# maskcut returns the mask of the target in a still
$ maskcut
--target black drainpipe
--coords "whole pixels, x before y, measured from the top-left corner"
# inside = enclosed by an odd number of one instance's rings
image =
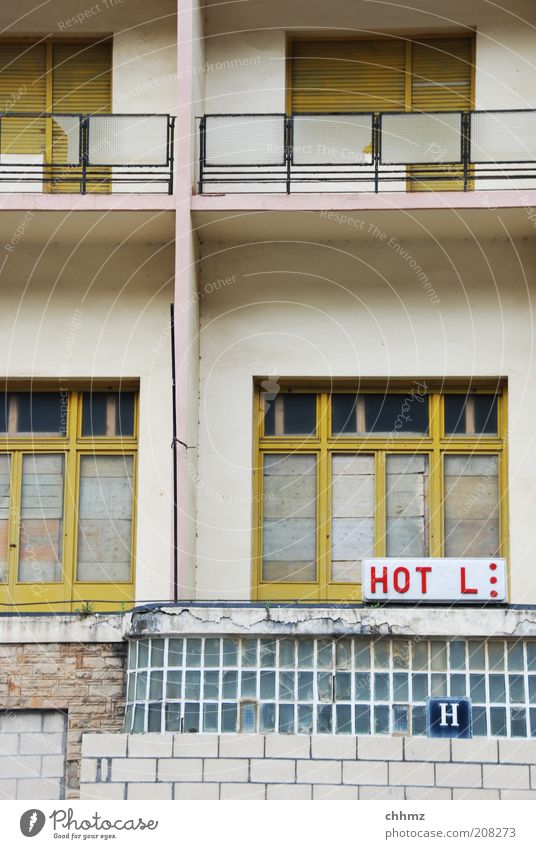
[[[173,602],[178,601],[178,589],[179,585],[178,580],[178,508],[177,504],[178,492],[177,449],[177,415],[176,390],[175,336],[174,304],[170,304],[171,355],[172,391],[172,406],[173,436],[172,442],[173,462]]]

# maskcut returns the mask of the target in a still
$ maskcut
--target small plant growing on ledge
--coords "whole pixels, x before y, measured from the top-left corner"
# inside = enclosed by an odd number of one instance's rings
[[[88,616],[94,614],[94,605],[90,602],[84,602],[79,608],[75,608],[75,612],[82,616]]]

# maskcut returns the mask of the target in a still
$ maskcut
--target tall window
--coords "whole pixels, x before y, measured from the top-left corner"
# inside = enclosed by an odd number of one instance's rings
[[[255,555],[254,594],[261,599],[358,600],[361,596],[361,569],[363,558],[377,556],[414,557],[504,556],[506,547],[505,390],[486,387],[433,391],[422,381],[399,390],[357,392],[348,389],[321,391],[291,387],[257,393],[257,462],[255,470]]]
[[[88,391],[7,391],[0,396],[0,609],[71,610],[88,600],[97,609],[112,609],[133,599],[133,574],[134,502],[137,440],[136,427],[136,395],[133,391],[99,390]]]

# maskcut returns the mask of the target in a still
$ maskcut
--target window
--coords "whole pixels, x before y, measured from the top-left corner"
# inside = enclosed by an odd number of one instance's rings
[[[257,461],[255,471],[255,550],[254,597],[262,599],[359,600],[362,559],[375,556],[412,557],[504,556],[506,548],[505,448],[506,390],[484,387],[438,391],[421,381],[403,389],[353,391],[345,387],[326,392],[284,386],[278,393],[257,392]]]
[[[37,43],[0,41],[0,98],[9,117],[3,116],[0,137],[0,152],[8,161],[35,166],[41,163],[57,166],[58,180],[50,183],[52,192],[80,192],[80,183],[76,181],[82,172],[76,167],[80,154],[80,114],[109,113],[111,108],[111,85],[112,41],[102,39],[97,42],[40,39]],[[106,186],[99,184],[103,170],[89,168],[89,176],[93,178],[87,185],[88,191],[106,191]],[[54,117],[39,117],[49,113],[54,113]],[[40,172],[34,170],[38,181]]]
[[[74,609],[90,600],[96,609],[112,609],[133,599],[133,571],[134,501],[136,466],[136,392],[103,389],[91,391],[8,391],[0,394],[0,604],[33,611]]]
[[[176,637],[129,640],[128,678],[124,733],[157,732],[331,734],[375,735],[379,734],[426,735],[426,701],[429,696],[471,697],[473,704],[473,732],[475,736],[536,737],[536,644],[535,640],[388,638],[353,637],[241,638],[230,636],[223,638]]]

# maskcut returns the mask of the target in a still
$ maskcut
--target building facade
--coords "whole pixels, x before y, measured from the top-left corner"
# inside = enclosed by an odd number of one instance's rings
[[[5,661],[0,789],[5,798],[444,798],[525,798],[535,794],[536,680],[535,493],[533,309],[536,176],[533,9],[521,0],[508,13],[477,2],[451,4],[448,21],[436,0],[410,8],[337,2],[327,9],[309,4],[178,5],[104,2],[76,15],[59,0],[12,22],[5,9],[0,54],[0,216],[3,226],[3,401],[0,411],[1,534],[0,641]],[[427,715],[428,699],[471,700],[471,740],[432,740]],[[458,588],[426,597],[434,569]]]

